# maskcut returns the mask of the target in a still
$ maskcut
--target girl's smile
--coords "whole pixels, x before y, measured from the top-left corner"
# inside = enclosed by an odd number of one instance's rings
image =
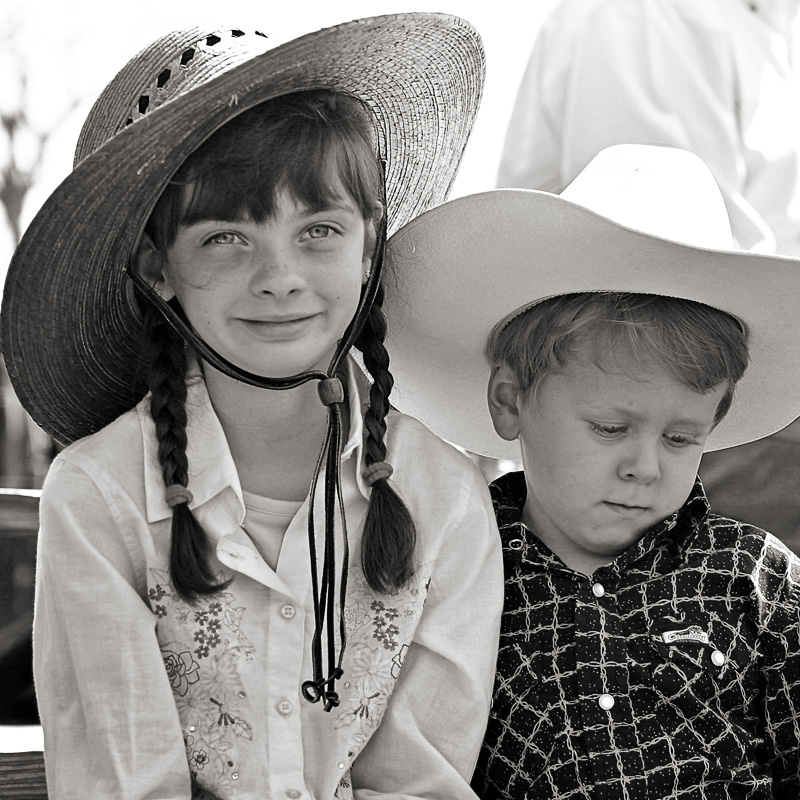
[[[197,333],[216,351],[245,370],[269,377],[282,377],[326,367],[341,336],[355,314],[370,256],[365,255],[365,221],[353,202],[345,198],[328,208],[312,210],[297,203],[287,191],[278,194],[276,216],[259,223],[247,218],[228,220],[202,220],[180,226],[163,268],[162,295],[167,299],[176,296]]]

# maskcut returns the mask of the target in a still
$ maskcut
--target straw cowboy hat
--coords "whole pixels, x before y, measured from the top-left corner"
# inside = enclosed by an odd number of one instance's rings
[[[387,342],[396,381],[393,403],[405,412],[417,417],[443,438],[476,453],[495,458],[520,459],[518,442],[505,442],[494,432],[485,399],[490,368],[483,353],[493,327],[547,297],[572,292],[603,291],[652,293],[699,301],[739,317],[749,332],[751,364],[738,386],[732,408],[708,439],[706,450],[727,448],[773,434],[800,415],[800,260],[733,250],[730,226],[721,193],[708,167],[696,156],[679,149],[641,145],[618,145],[602,151],[561,195],[529,190],[498,190],[455,199],[414,219],[390,239],[386,250],[402,284],[384,307],[390,321]]]
[[[56,439],[64,444],[97,430],[137,403],[146,389],[135,378],[139,314],[125,273],[147,218],[168,181],[188,155],[221,126],[250,107],[280,95],[305,89],[332,88],[360,97],[373,110],[380,153],[386,161],[388,233],[445,199],[452,184],[481,99],[484,76],[484,53],[479,35],[469,22],[444,14],[409,13],[358,20],[315,32],[277,46],[262,33],[236,28],[179,30],[161,37],[129,62],[109,84],[90,113],[78,143],[75,169],[55,190],[26,231],[9,267],[2,307],[2,346],[9,375],[19,398],[34,420]]]

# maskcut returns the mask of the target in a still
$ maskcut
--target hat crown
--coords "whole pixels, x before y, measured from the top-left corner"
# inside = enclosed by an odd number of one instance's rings
[[[699,248],[723,250],[734,249],[732,231],[724,200],[718,184],[707,164],[695,154],[678,148],[633,144],[622,144],[608,147],[596,155],[560,196],[628,228]]]
[[[75,166],[123,129],[159,106],[269,49],[272,43],[265,34],[257,30],[238,28],[206,28],[195,27],[166,33],[134,56],[115,76],[100,95],[90,111],[80,133],[74,159]],[[230,101],[235,104],[235,95]]]

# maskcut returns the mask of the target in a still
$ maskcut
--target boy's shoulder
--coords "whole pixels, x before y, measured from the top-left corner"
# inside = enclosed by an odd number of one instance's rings
[[[704,561],[714,560],[718,553],[730,552],[740,567],[785,571],[789,570],[795,575],[795,579],[800,583],[800,557],[785,543],[772,533],[752,524],[717,514],[712,511],[704,518],[693,543],[694,561]]]

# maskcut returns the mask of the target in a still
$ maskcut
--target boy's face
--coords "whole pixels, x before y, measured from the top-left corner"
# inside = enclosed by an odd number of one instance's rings
[[[702,395],[660,370],[643,370],[623,361],[607,372],[585,359],[545,378],[535,395],[515,393],[515,409],[508,409],[504,419],[502,411],[491,410],[498,433],[508,439],[520,437],[528,493],[522,521],[569,566],[588,575],[630,547],[649,528],[679,508],[692,489],[706,439],[713,427],[715,411],[727,388],[724,384]]]

